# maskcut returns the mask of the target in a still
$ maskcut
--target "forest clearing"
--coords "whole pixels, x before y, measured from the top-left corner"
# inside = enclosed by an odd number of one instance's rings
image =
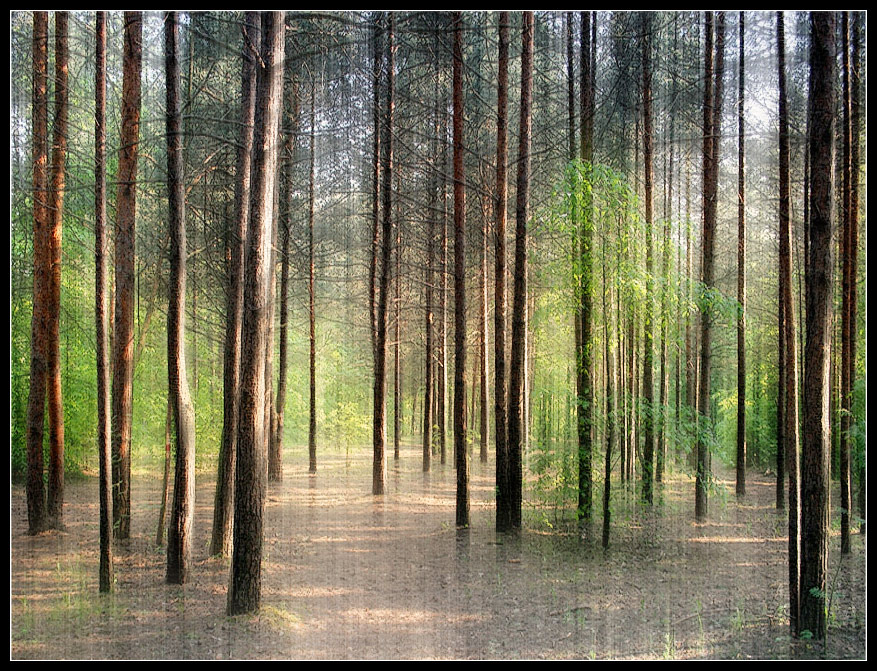
[[[733,498],[733,480],[719,480],[724,499],[709,522],[697,525],[690,517],[692,478],[679,476],[662,486],[659,506],[648,512],[631,491],[618,491],[613,546],[604,554],[598,539],[580,541],[567,511],[567,523],[554,528],[538,521],[545,514],[550,521],[557,510],[527,511],[527,528],[518,536],[497,535],[492,526],[492,472],[476,460],[472,480],[472,527],[458,533],[453,524],[454,474],[447,466],[424,475],[417,462],[417,447],[408,444],[399,463],[390,464],[387,497],[376,502],[368,490],[370,466],[367,450],[329,452],[317,475],[307,474],[305,448],[289,455],[283,481],[268,488],[263,609],[257,615],[225,617],[228,562],[208,555],[213,483],[208,473],[197,479],[193,582],[180,587],[164,582],[165,552],[153,542],[161,489],[153,477],[134,474],[132,537],[117,557],[117,587],[113,594],[97,593],[97,479],[71,482],[67,531],[33,537],[26,535],[21,487],[13,489],[11,629],[13,659],[819,659],[861,659],[865,657],[866,576],[863,537],[854,534],[852,552],[838,573],[839,552],[830,557],[833,597],[827,652],[815,641],[795,641],[788,634],[785,518],[773,508],[773,482],[751,472],[752,499],[740,504]]]
[[[237,11],[16,11],[10,11],[10,654],[13,659],[861,659],[867,656],[867,13],[863,11]]]

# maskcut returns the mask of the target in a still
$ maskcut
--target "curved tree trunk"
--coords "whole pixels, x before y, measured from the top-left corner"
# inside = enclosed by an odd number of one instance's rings
[[[168,538],[166,579],[168,583],[181,584],[186,582],[190,571],[195,487],[195,446],[194,413],[187,380],[184,346],[185,340],[186,238],[184,209],[185,197],[183,178],[183,151],[177,16],[175,12],[168,12],[165,17],[166,111],[170,252],[170,266],[167,344],[169,396],[173,405],[175,448],[175,467],[173,500]]]

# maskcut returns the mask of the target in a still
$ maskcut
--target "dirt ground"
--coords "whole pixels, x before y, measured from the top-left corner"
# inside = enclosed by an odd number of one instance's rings
[[[832,538],[830,563],[831,612],[827,649],[810,641],[792,642],[788,635],[786,519],[774,510],[774,482],[754,472],[748,473],[747,498],[737,503],[730,472],[720,474],[720,494],[711,498],[708,524],[693,523],[693,481],[680,475],[663,484],[652,512],[635,504],[635,493],[614,484],[611,550],[604,554],[599,545],[600,519],[590,541],[562,528],[549,529],[530,504],[525,511],[525,530],[516,536],[494,533],[493,464],[472,459],[471,529],[454,529],[455,474],[451,463],[422,474],[418,447],[409,445],[398,462],[388,459],[387,495],[377,501],[370,493],[370,451],[321,453],[317,475],[308,475],[306,453],[288,449],[283,482],[269,485],[266,515],[261,612],[233,618],[225,616],[228,560],[207,557],[214,486],[212,474],[198,475],[192,581],[183,587],[165,584],[165,549],[155,546],[160,478],[134,472],[132,539],[116,550],[116,590],[111,596],[97,591],[98,537],[97,479],[68,481],[65,496],[66,531],[27,536],[24,487],[11,486],[10,549],[10,659],[711,659],[866,658],[866,544],[863,536],[853,535],[853,552],[839,565],[839,538]]]

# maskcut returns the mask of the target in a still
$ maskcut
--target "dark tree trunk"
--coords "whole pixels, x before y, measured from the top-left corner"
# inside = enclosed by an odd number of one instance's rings
[[[506,232],[507,210],[507,124],[509,31],[510,17],[507,10],[499,13],[499,53],[497,103],[497,142],[495,228],[495,305],[494,326],[495,330],[494,351],[495,384],[494,391],[496,457],[496,531],[506,531],[511,528],[511,515],[509,483],[509,455],[507,439],[506,338]]]
[[[517,161],[516,224],[514,285],[512,317],[512,336],[509,379],[508,425],[510,524],[511,529],[520,529],[522,525],[522,447],[526,430],[524,416],[526,363],[525,348],[526,326],[527,222],[529,214],[529,203],[531,115],[533,72],[534,22],[533,12],[525,12],[523,16],[522,35],[520,123],[519,128],[519,151]]]
[[[455,342],[454,403],[453,415],[454,427],[454,447],[457,476],[456,507],[456,527],[461,528],[469,527],[469,487],[468,456],[466,436],[467,431],[465,411],[466,316],[465,273],[465,205],[463,123],[463,64],[462,14],[456,11],[453,18],[453,163],[454,185],[454,264]]]
[[[851,347],[855,324],[850,320],[852,291],[855,278],[852,274],[853,241],[851,236],[852,228],[851,153],[852,143],[849,38],[849,12],[844,12],[842,16],[843,92],[843,208],[843,218],[841,234],[842,286],[840,398],[841,404],[840,429],[840,450],[841,528],[841,554],[850,554],[851,473],[850,460],[852,440],[849,436],[852,423],[852,386],[854,379],[855,368],[852,362]]]
[[[259,608],[261,596],[262,533],[266,470],[265,417],[265,352],[267,345],[267,307],[270,254],[266,247],[271,235],[274,205],[274,183],[278,162],[278,135],[282,104],[282,65],[284,57],[283,12],[265,12],[262,18],[261,62],[258,80],[254,135],[253,177],[250,218],[248,227],[242,336],[239,418],[236,459],[233,548],[226,614],[233,615],[255,611]]]
[[[372,237],[369,264],[369,313],[373,363],[377,360],[377,317],[376,308],[378,260],[380,240],[381,210],[381,162],[382,149],[381,137],[382,133],[381,110],[381,76],[383,65],[383,53],[382,49],[380,15],[376,12],[372,29],[372,59],[373,63],[372,82],[373,103],[372,107],[373,127],[372,172]]]
[[[210,554],[227,556],[231,555],[236,447],[239,412],[241,339],[243,312],[246,243],[250,210],[251,171],[257,75],[256,67],[261,41],[260,16],[258,12],[247,12],[243,24],[241,104],[241,133],[237,151],[235,189],[235,214],[234,227],[230,234],[230,255],[228,267],[228,284],[226,300],[226,327],[223,363],[223,424],[214,507],[214,515]]]
[[[746,453],[746,368],[745,323],[746,290],[745,273],[745,186],[744,101],[744,25],[744,11],[739,12],[739,67],[737,104],[738,108],[738,234],[737,257],[737,298],[740,305],[740,313],[737,325],[737,414],[736,467],[736,495],[741,498],[746,492],[745,475]]]
[[[51,190],[49,201],[48,232],[49,294],[47,341],[47,363],[48,367],[47,404],[49,427],[49,459],[47,485],[47,513],[48,525],[53,528],[63,529],[64,459],[64,427],[60,359],[60,308],[62,249],[62,233],[68,118],[68,49],[67,45],[68,21],[68,12],[55,12],[55,112],[52,147]]]
[[[97,391],[97,434],[99,465],[100,537],[99,592],[112,592],[113,578],[112,527],[112,498],[110,428],[109,366],[106,300],[107,275],[106,258],[107,239],[106,232],[106,94],[106,12],[96,12],[95,101],[95,308]]]
[[[139,142],[142,44],[142,17],[140,12],[125,12],[123,63],[122,112],[120,151],[118,165],[118,189],[116,201],[117,217],[115,229],[115,322],[113,331],[112,430],[113,461],[114,525],[117,539],[128,539],[130,534],[130,458],[133,390],[133,355],[135,276],[134,257],[137,166]]]
[[[653,500],[654,460],[654,420],[655,410],[653,380],[654,347],[653,340],[653,309],[652,300],[654,283],[653,278],[653,158],[651,70],[651,41],[650,37],[651,25],[651,14],[641,13],[642,29],[643,127],[644,197],[644,203],[646,230],[646,283],[644,321],[643,394],[645,408],[644,423],[644,443],[642,469],[642,500],[651,506]]]
[[[43,442],[45,418],[46,385],[48,374],[47,347],[49,271],[47,206],[48,184],[48,113],[47,90],[48,68],[48,12],[33,12],[33,184],[34,251],[33,274],[33,308],[31,338],[30,383],[27,414],[27,497],[29,534],[36,534],[44,530],[47,524],[47,513],[43,472]]]
[[[376,317],[376,338],[373,401],[373,472],[372,492],[375,496],[384,494],[385,461],[387,318],[387,311],[393,226],[392,215],[393,129],[394,95],[394,17],[390,12],[386,47],[387,57],[387,106],[384,125],[383,156],[382,177],[383,175],[382,194],[383,199],[380,276]]]
[[[829,434],[828,383],[830,340],[831,291],[832,162],[833,158],[832,143],[835,119],[835,16],[829,12],[813,12],[811,16],[810,75],[809,109],[810,133],[809,143],[810,171],[809,270],[806,285],[806,337],[803,393],[801,507],[801,595],[799,633],[809,631],[815,639],[823,640],[826,633],[828,535]]]
[[[709,292],[714,289],[715,239],[718,181],[719,144],[721,113],[725,20],[724,13],[720,12],[717,20],[715,46],[715,86],[713,91],[714,99],[709,101],[712,55],[706,56],[706,85],[704,97],[704,200],[701,278],[704,292]],[[705,304],[701,312],[700,371],[700,381],[698,393],[698,413],[700,421],[706,423],[705,427],[698,429],[695,513],[696,520],[704,520],[707,516],[710,469],[709,444],[705,435],[713,430],[710,418],[712,325],[714,318],[712,306]],[[707,11],[707,48],[711,53],[711,15]]]
[[[165,17],[166,117],[170,249],[169,303],[168,310],[168,372],[169,396],[173,405],[176,454],[173,502],[168,537],[166,580],[170,583],[181,584],[187,582],[191,561],[195,484],[195,446],[194,413],[187,380],[184,348],[185,340],[186,235],[184,212],[185,196],[183,177],[183,148],[178,45],[178,28],[176,12],[168,12]]]

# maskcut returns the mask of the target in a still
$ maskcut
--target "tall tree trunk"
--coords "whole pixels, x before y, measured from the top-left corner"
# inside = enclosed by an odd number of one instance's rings
[[[841,554],[850,554],[851,472],[850,465],[851,445],[852,441],[849,437],[852,421],[852,386],[855,370],[850,354],[854,324],[850,321],[852,289],[855,279],[851,272],[852,266],[852,214],[851,151],[852,145],[849,25],[849,12],[844,12],[842,16],[843,100],[843,188],[842,211],[843,217],[841,235],[842,285],[840,399],[841,403],[840,435],[841,540]]]
[[[383,209],[382,216],[381,255],[380,276],[376,317],[376,337],[373,404],[373,471],[372,494],[381,496],[384,492],[385,481],[386,385],[387,311],[393,226],[392,211],[393,131],[394,93],[395,74],[394,69],[394,17],[390,12],[386,46],[387,68],[387,106],[384,125],[382,184]]]
[[[612,348],[611,319],[609,308],[611,301],[611,291],[609,283],[609,275],[607,271],[607,248],[606,239],[609,234],[608,228],[604,228],[603,235],[603,276],[604,280],[603,297],[603,310],[605,330],[604,349],[604,355],[606,363],[606,385],[605,412],[606,420],[604,474],[604,485],[602,505],[603,516],[602,539],[602,546],[605,551],[609,547],[611,515],[610,503],[611,497],[611,474],[612,450],[615,439],[615,396],[613,387],[614,377],[614,353]]]
[[[855,386],[857,327],[858,240],[859,165],[860,161],[860,100],[861,60],[860,48],[862,32],[863,12],[856,12],[853,19],[851,90],[851,183],[849,249],[851,277],[848,319],[850,323],[851,336],[850,341],[850,381],[852,394]],[[858,458],[858,513],[861,520],[860,533],[865,535],[866,529],[866,456],[863,452]]]
[[[183,180],[182,127],[177,17],[175,12],[168,12],[165,17],[166,114],[170,254],[168,325],[167,343],[169,396],[173,405],[176,454],[173,502],[168,538],[166,579],[168,583],[181,584],[186,583],[190,571],[195,488],[195,446],[194,413],[187,380],[184,345],[185,341],[186,236],[184,211],[185,193]]]
[[[484,463],[488,462],[489,419],[488,364],[488,268],[487,264],[488,250],[488,224],[490,211],[489,202],[489,188],[486,184],[482,193],[482,243],[479,293],[480,292],[479,367],[480,413],[480,461]]]
[[[106,230],[106,57],[107,50],[106,29],[106,12],[96,12],[95,101],[95,308],[97,392],[97,433],[99,468],[99,532],[100,538],[99,591],[103,593],[112,591],[113,579],[112,526],[112,498],[110,428],[109,366],[106,300],[107,275],[106,258],[107,239]]]
[[[394,460],[398,461],[399,456],[402,426],[403,399],[402,392],[402,377],[400,351],[401,331],[401,222],[397,222],[395,244],[395,268],[393,305],[394,313],[394,330],[393,345],[394,359],[393,363],[394,387]],[[415,415],[414,408],[416,404],[417,396],[416,391],[412,396],[412,420]],[[398,201],[396,205],[398,219]]]
[[[509,379],[508,426],[509,471],[509,491],[511,512],[510,525],[512,529],[520,529],[522,525],[522,493],[523,488],[522,449],[526,427],[524,418],[525,389],[524,385],[526,360],[525,351],[526,324],[527,224],[529,213],[530,150],[532,122],[531,117],[533,74],[534,24],[533,12],[525,12],[523,16],[521,70],[521,95],[518,155],[517,166],[516,221],[514,286],[512,318],[512,336]]]
[[[372,110],[373,126],[372,171],[372,242],[370,250],[369,277],[369,315],[373,362],[376,362],[377,352],[377,308],[376,304],[377,290],[377,280],[381,223],[381,158],[383,149],[381,141],[382,130],[381,113],[381,75],[383,67],[383,53],[381,39],[381,29],[380,13],[375,13],[372,29],[372,91],[373,97]]]
[[[745,308],[746,304],[745,291],[745,189],[744,100],[744,46],[744,11],[739,12],[739,67],[737,108],[738,106],[738,234],[737,257],[737,300],[741,307],[737,325],[737,414],[736,467],[736,496],[741,497],[746,495],[745,477],[746,451],[746,359],[745,336]]]
[[[808,631],[817,639],[822,640],[826,634],[828,534],[829,437],[828,382],[830,343],[831,287],[831,176],[835,105],[835,16],[829,12],[812,12],[811,17],[810,80],[809,104],[810,136],[809,142],[810,172],[809,272],[806,284],[806,337],[803,397],[803,425],[801,496],[801,595],[799,632]]]
[[[424,358],[424,392],[423,415],[422,450],[422,471],[427,473],[430,469],[432,442],[433,414],[433,379],[434,375],[433,366],[433,305],[432,301],[434,276],[433,265],[435,229],[437,176],[433,175],[430,186],[427,231],[427,238],[426,261],[424,268],[425,313],[424,322],[425,337]],[[436,145],[433,141],[431,155],[436,158]],[[436,76],[436,89],[438,80]]]
[[[653,158],[651,68],[651,14],[641,12],[643,99],[643,142],[645,231],[646,241],[646,281],[644,323],[643,392],[645,408],[644,423],[644,440],[642,478],[642,500],[651,506],[653,501],[654,459],[654,420],[655,410],[653,380],[654,347],[653,340],[653,308],[652,301],[654,281],[653,276]]]
[[[268,468],[268,477],[270,481],[281,482],[283,476],[282,457],[288,366],[288,352],[289,272],[292,216],[295,200],[294,178],[296,151],[296,137],[299,125],[299,86],[295,76],[290,75],[290,104],[285,134],[286,182],[286,209],[281,240],[281,280],[279,317],[279,364],[277,393],[274,411],[274,426],[271,437]],[[315,453],[314,458],[311,472],[316,472]],[[292,62],[287,58],[287,67]]]
[[[63,529],[64,455],[64,427],[60,359],[60,313],[62,234],[68,118],[68,16],[67,12],[55,12],[55,112],[52,147],[51,188],[49,203],[48,261],[50,270],[49,283],[49,320],[47,334],[47,357],[48,371],[47,392],[49,428],[49,462],[47,484],[47,515],[49,527]]]
[[[715,240],[719,151],[724,50],[725,17],[723,11],[719,13],[716,26],[715,80],[714,99],[709,100],[712,61],[711,52],[711,15],[707,11],[707,49],[711,54],[705,55],[707,80],[704,96],[704,199],[701,279],[705,293],[714,289]],[[708,502],[707,493],[710,476],[710,463],[709,444],[704,435],[712,430],[710,417],[712,324],[714,319],[712,306],[704,304],[701,312],[700,381],[698,393],[698,420],[706,423],[705,427],[698,430],[695,511],[696,520],[702,521],[706,518]]]
[[[261,21],[259,12],[246,12],[243,25],[240,131],[240,141],[237,148],[235,188],[235,214],[234,227],[230,232],[228,275],[226,299],[226,328],[223,361],[223,424],[214,505],[213,530],[211,540],[210,555],[230,556],[233,524],[236,447],[239,417],[241,347],[246,256],[246,243],[249,225],[251,176],[257,76],[256,69],[261,43]]]
[[[267,347],[267,312],[271,230],[275,204],[274,191],[278,160],[278,135],[282,104],[282,65],[284,58],[283,11],[264,13],[262,19],[262,39],[254,133],[253,176],[250,219],[248,228],[242,339],[239,419],[235,475],[235,498],[233,548],[226,614],[234,615],[258,610],[261,598],[262,534],[266,470],[265,417],[265,351]]]
[[[508,64],[510,16],[507,10],[499,13],[498,79],[497,92],[497,137],[495,231],[495,277],[494,298],[495,302],[494,325],[495,330],[494,351],[495,384],[494,389],[496,476],[497,499],[496,504],[496,530],[501,532],[511,529],[511,515],[509,483],[509,455],[507,438],[506,341],[506,232],[507,210],[507,117],[508,95]]]
[[[788,472],[788,534],[790,625],[792,634],[797,636],[800,606],[800,573],[799,569],[800,547],[799,471],[798,374],[795,328],[795,315],[792,299],[792,236],[790,214],[790,157],[785,70],[785,47],[783,11],[777,12],[779,123],[779,333],[779,361],[780,381],[778,395],[778,450],[786,460],[777,464]],[[782,473],[778,473],[778,489],[782,487]]]
[[[465,408],[466,318],[465,271],[465,203],[463,125],[463,21],[461,11],[453,14],[453,139],[454,211],[454,267],[455,335],[454,406],[453,410],[455,463],[457,474],[456,509],[456,527],[461,528],[469,527],[469,484],[466,417]]]
[[[315,322],[315,272],[314,249],[315,165],[315,83],[312,81],[311,92],[309,166],[309,204],[308,227],[308,286],[309,308],[309,430],[308,434],[309,466],[309,473],[315,473],[317,466],[316,441],[316,345]]]
[[[115,231],[115,322],[113,330],[112,432],[114,507],[114,526],[117,538],[126,540],[130,535],[130,458],[133,390],[133,349],[135,281],[134,256],[137,167],[140,117],[142,42],[142,16],[140,12],[125,12],[123,64],[122,116],[116,204],[117,216]]]
[[[34,12],[32,53],[34,74],[33,81],[33,218],[34,222],[33,307],[31,334],[30,384],[27,414],[27,497],[29,534],[36,534],[44,530],[47,524],[47,513],[43,472],[43,443],[45,419],[46,386],[48,375],[47,345],[49,273],[47,205],[48,187],[48,113],[47,90],[48,68],[48,12]]]
[[[595,374],[593,333],[593,293],[594,289],[592,204],[587,200],[580,214],[581,220],[579,227],[578,250],[580,270],[578,310],[580,323],[579,334],[577,399],[578,419],[578,491],[577,514],[579,520],[586,524],[592,520],[592,459],[594,447],[592,433]],[[593,116],[594,104],[591,83],[591,47],[590,12],[581,12],[580,75],[580,111],[581,115],[580,158],[584,166],[586,179],[590,179],[590,169],[593,158]]]

